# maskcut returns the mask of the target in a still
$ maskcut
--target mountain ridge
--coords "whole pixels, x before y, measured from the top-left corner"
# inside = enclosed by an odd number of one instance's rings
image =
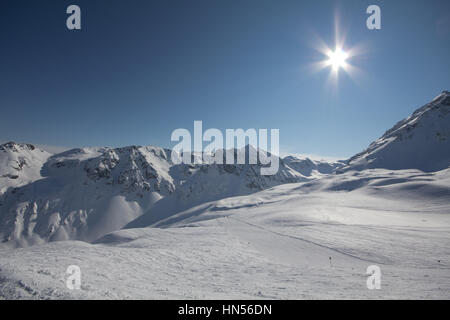
[[[252,193],[283,183],[305,181],[305,177],[280,162],[280,169],[275,176],[260,176],[261,163],[236,165],[218,164],[174,164],[171,160],[171,150],[152,146],[131,146],[119,148],[77,148],[53,155],[46,154],[47,158],[40,168],[38,178],[27,184],[11,187],[0,196],[0,240],[20,246],[49,241],[75,239],[91,242],[107,233],[120,229],[131,221],[148,211],[163,198],[171,198],[165,203],[176,202],[183,208],[200,202],[220,199],[221,197]]]
[[[315,180],[334,174],[380,168],[389,170],[416,169],[426,172],[435,172],[448,168],[450,161],[450,93],[446,90],[429,103],[418,109],[410,116],[400,121],[371,144],[368,148],[345,161],[326,162],[289,156],[279,159],[279,171],[273,176],[260,175],[261,163],[249,164],[250,146],[245,147],[247,162],[243,164],[209,164],[205,163],[175,164],[171,161],[172,150],[153,146],[101,147],[76,148],[52,155],[30,144],[20,144],[9,142],[0,146],[0,241],[22,246],[49,241],[74,239],[92,242],[110,232],[126,227],[147,226],[199,205],[226,198],[251,194],[287,183],[313,182],[304,184],[305,188],[313,186]],[[344,182],[330,191],[352,190],[360,183]],[[236,159],[238,150],[233,150]]]
[[[351,170],[358,170],[376,168],[382,168],[394,170],[403,169],[417,169],[428,172],[438,171],[447,168],[450,163],[450,91],[444,91],[431,101],[413,112],[410,116],[396,123],[393,127],[389,129],[379,138],[370,144],[368,148],[350,158],[347,162],[347,166],[341,169],[344,171]]]

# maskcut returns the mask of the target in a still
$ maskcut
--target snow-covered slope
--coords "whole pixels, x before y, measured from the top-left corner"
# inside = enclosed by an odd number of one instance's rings
[[[41,150],[30,144],[22,144],[11,142],[0,145],[0,194],[4,193],[9,188],[18,187],[42,178],[40,172],[43,164],[46,162],[50,155],[48,152]]]
[[[274,175],[261,175],[260,172],[262,165],[258,160],[256,164],[239,164],[235,165],[217,164],[204,164],[195,166],[191,172],[191,176],[185,182],[180,185],[172,195],[161,200],[152,208],[146,213],[127,225],[127,228],[134,227],[145,227],[151,225],[155,222],[170,216],[185,209],[191,208],[199,204],[232,196],[245,195],[266,189],[281,184],[307,181],[308,179],[288,166],[279,158],[279,171]],[[249,146],[247,146],[246,152],[248,160],[248,150]],[[234,150],[236,158],[237,150]]]
[[[10,249],[0,246],[0,298],[91,299],[101,298],[114,299],[335,299],[450,299],[450,293],[450,236],[450,170],[427,174],[417,170],[394,171],[379,169],[361,171],[353,171],[298,184],[285,184],[245,196],[233,197],[202,204],[159,222],[160,228],[127,229],[108,234],[92,244],[76,241],[55,242],[22,249]],[[75,264],[81,268],[81,290],[70,290],[66,288],[67,267]],[[371,264],[381,267],[381,290],[368,290],[366,270]]]
[[[282,164],[277,174],[273,176],[260,176],[261,164],[227,165],[186,164],[174,165],[171,160],[171,150],[154,147],[142,147],[132,146],[123,148],[91,148],[75,149],[51,156],[40,170],[44,178],[10,190],[0,197],[0,240],[21,246],[47,241],[74,239],[92,241],[105,234],[119,229],[144,213],[159,215],[163,212],[159,208],[169,208],[173,210],[185,209],[206,201],[210,201],[234,195],[248,194],[279,184],[306,180],[302,175]],[[158,202],[157,209],[151,208]]]
[[[351,158],[348,163],[348,166],[343,170],[359,170],[367,168],[406,169],[418,169],[424,171],[431,172],[444,169],[450,167],[450,92],[445,91],[431,102],[415,111],[411,116],[399,122],[393,127],[384,133],[384,135],[372,143],[367,149]]]

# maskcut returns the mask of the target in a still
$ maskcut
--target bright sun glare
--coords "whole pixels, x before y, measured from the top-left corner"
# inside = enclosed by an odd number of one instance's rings
[[[327,54],[329,58],[327,62],[328,65],[331,66],[334,71],[338,71],[340,67],[345,67],[346,65],[346,59],[348,58],[348,54],[341,49],[340,48],[336,48],[335,52],[331,51]]]
[[[339,33],[336,31],[334,47],[332,50],[320,37],[316,38],[313,46],[316,51],[323,55],[312,64],[312,72],[319,72],[324,69],[329,69],[328,84],[337,85],[341,71],[350,76],[354,81],[356,76],[360,75],[359,69],[353,65],[353,59],[357,56],[363,53],[361,45],[354,47],[349,47],[344,44],[344,40],[345,36],[338,36]]]

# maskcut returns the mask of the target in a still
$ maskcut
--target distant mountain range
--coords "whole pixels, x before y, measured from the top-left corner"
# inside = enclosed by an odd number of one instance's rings
[[[450,164],[450,93],[445,91],[430,103],[417,110],[409,117],[399,122],[362,152],[345,161],[327,162],[289,156],[281,159],[278,174],[271,176],[260,176],[260,164],[226,165],[216,164],[173,164],[171,160],[171,150],[149,146],[132,146],[121,148],[88,148],[74,149],[53,155],[32,145],[11,142],[0,145],[0,241],[16,246],[25,246],[42,242],[71,239],[94,241],[108,233],[122,228],[143,225],[150,225],[169,216],[203,203],[234,196],[247,195],[282,184],[304,182],[330,175],[355,170],[382,168],[393,170],[404,169],[416,169],[431,172],[448,168]]]

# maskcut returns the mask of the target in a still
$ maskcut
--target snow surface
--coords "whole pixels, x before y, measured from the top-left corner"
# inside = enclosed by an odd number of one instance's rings
[[[126,299],[130,298],[185,299],[209,298],[226,299],[287,299],[343,298],[348,299],[375,298],[387,299],[398,298],[450,299],[450,170],[430,174],[414,170],[391,171],[375,169],[364,172],[350,172],[309,182],[282,185],[250,195],[224,199],[197,206],[147,228],[135,228],[113,232],[91,244],[77,241],[52,242],[48,244],[17,249],[0,248],[0,294],[3,298]],[[70,265],[79,265],[82,272],[81,290],[70,290],[65,287],[66,269]],[[370,265],[378,265],[382,272],[382,288],[378,290],[367,290],[365,269]]]

